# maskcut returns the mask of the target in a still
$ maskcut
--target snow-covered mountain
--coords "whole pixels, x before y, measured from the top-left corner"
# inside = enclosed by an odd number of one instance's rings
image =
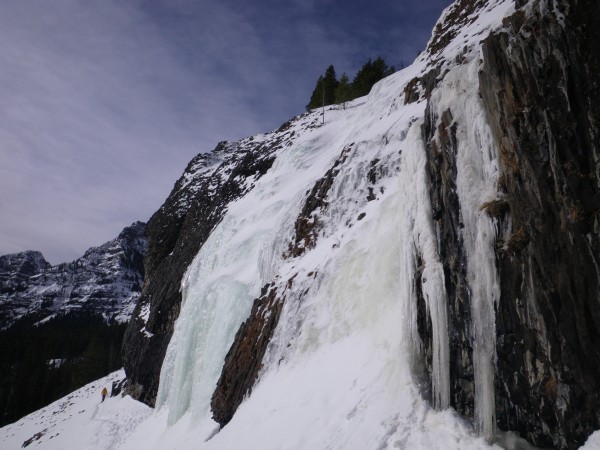
[[[100,246],[91,248],[80,258],[72,262],[51,266],[40,252],[28,251],[16,254],[0,256],[0,330],[11,326],[17,321],[28,324],[47,320],[58,315],[74,312],[101,316],[110,321],[124,322],[128,321],[142,289],[144,272],[143,259],[147,246],[144,223],[136,222],[122,231],[118,237]]]
[[[26,251],[19,253],[0,256],[0,276],[1,288],[3,292],[15,292],[19,290],[23,290],[27,285],[29,278],[50,269],[51,265],[45,259],[41,253],[37,251]]]
[[[298,116],[271,133],[219,144],[213,152],[195,157],[163,206],[149,221],[145,285],[127,330],[123,349],[128,394],[156,408],[153,413],[142,407],[130,426],[115,426],[120,439],[108,441],[103,431],[89,446],[100,448],[305,449],[420,449],[529,448],[518,436],[539,447],[579,448],[600,425],[600,216],[600,95],[597,74],[600,69],[600,5],[594,0],[457,0],[441,16],[426,50],[410,66],[376,84],[369,95],[339,107],[327,107],[323,124],[320,110]],[[47,427],[39,412],[2,431],[17,436],[17,426],[29,430],[11,441],[19,444]],[[79,434],[64,426],[55,445],[48,430],[38,439],[41,448],[63,448]],[[89,429],[99,425],[91,405],[81,410]],[[126,415],[134,407],[127,396],[98,409],[122,403]],[[597,432],[584,448],[600,448]],[[110,428],[110,413],[100,415]]]

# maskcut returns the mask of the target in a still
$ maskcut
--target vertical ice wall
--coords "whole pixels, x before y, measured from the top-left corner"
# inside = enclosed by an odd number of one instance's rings
[[[471,294],[472,337],[475,390],[475,426],[480,434],[492,441],[495,431],[494,375],[495,365],[495,304],[499,298],[499,282],[495,260],[494,243],[497,231],[492,219],[486,215],[483,207],[485,203],[496,199],[499,170],[497,152],[478,91],[478,58],[472,58],[470,63],[455,67],[450,71],[432,95],[431,105],[440,117],[445,110],[450,110],[457,125],[457,193],[460,203],[461,220],[463,225],[462,234],[467,256],[467,276]]]
[[[243,221],[229,214],[216,229],[201,250],[188,270],[183,281],[183,303],[180,315],[161,370],[161,381],[157,398],[157,407],[169,403],[169,424],[174,423],[193,405],[192,411],[200,417],[208,411],[207,405],[219,372],[222,356],[230,344],[240,322],[247,316],[259,282],[252,279],[242,262],[257,252],[257,245],[248,238],[261,239],[262,230],[257,230],[245,238],[241,236]]]
[[[433,404],[438,409],[444,409],[449,406],[450,392],[449,363],[449,347],[447,301],[443,268],[438,255],[425,167],[426,161],[425,148],[421,133],[422,120],[418,120],[409,130],[400,183],[400,191],[406,196],[400,221],[400,238],[404,252],[401,264],[401,283],[411,326],[407,327],[414,346],[412,351],[417,355],[420,351],[418,344],[420,339],[416,330],[417,316],[416,310],[417,298],[414,288],[414,275],[421,270],[422,290],[428,315],[431,320],[432,342],[432,370],[431,379]],[[416,267],[416,260],[422,261],[422,267]]]

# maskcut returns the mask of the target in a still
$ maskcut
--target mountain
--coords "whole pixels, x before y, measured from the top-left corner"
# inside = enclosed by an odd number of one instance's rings
[[[80,258],[72,262],[51,266],[39,252],[29,251],[0,257],[0,397],[0,426],[12,422],[84,385],[121,367],[121,350],[125,327],[140,293],[144,277],[143,259],[147,244],[144,223],[136,222],[122,231],[117,238],[97,247],[91,248]]]
[[[591,1],[458,0],[444,12],[426,49],[411,66],[377,84],[367,97],[352,102],[347,109],[327,108],[323,126],[319,110],[299,116],[272,133],[223,144],[192,162],[165,203],[149,222],[148,280],[126,333],[124,361],[131,395],[167,413],[167,426],[175,425],[190,413],[195,425],[217,421],[223,443],[236,434],[251,440],[275,426],[288,427],[296,447],[309,426],[294,416],[348,417],[343,428],[332,428],[317,449],[333,442],[342,447],[350,435],[366,445],[376,436],[384,448],[398,441],[398,410],[377,395],[402,396],[405,383],[419,386],[419,393],[440,411],[450,407],[473,420],[474,429],[491,442],[499,429],[514,431],[535,445],[575,449],[600,425],[600,355],[597,344],[600,336],[599,120],[598,83],[599,5]],[[261,407],[261,403],[283,412],[276,420]],[[265,413],[264,426],[251,417]]]
[[[49,320],[51,318],[73,312],[104,317],[108,321],[124,322],[128,321],[142,288],[144,275],[143,260],[147,245],[145,234],[146,225],[141,222],[136,222],[122,231],[117,238],[97,247],[89,248],[82,257],[72,262],[51,266],[40,252],[28,251],[16,254],[0,256],[0,329],[6,329],[18,322],[24,326]]]
[[[399,448],[460,449],[549,447],[598,449],[600,424],[600,230],[598,219],[600,200],[600,87],[596,79],[600,63],[600,4],[593,0],[458,0],[444,11],[426,48],[410,66],[378,82],[367,96],[339,106],[301,114],[271,133],[219,144],[214,151],[194,158],[164,204],[149,220],[144,286],[124,337],[125,392],[156,409],[135,408],[127,396],[105,405],[82,404],[83,425],[99,433],[86,437],[86,446],[127,448],[376,449]],[[79,430],[51,424],[55,406],[1,430],[18,444],[36,441],[48,448],[58,448],[76,440]],[[115,426],[120,438],[111,440],[103,430]],[[61,435],[55,445],[52,430]]]
[[[32,277],[50,269],[51,265],[47,262],[41,253],[37,251],[26,251],[20,253],[0,256],[0,282],[2,283],[0,288],[3,293],[17,292],[26,288],[28,280]]]

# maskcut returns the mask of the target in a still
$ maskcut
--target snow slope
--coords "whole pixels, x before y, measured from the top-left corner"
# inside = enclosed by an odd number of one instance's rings
[[[106,387],[110,393],[112,383],[125,379],[124,371],[120,370],[85,386],[65,397],[11,424],[0,429],[0,448],[7,450],[20,448],[57,449],[109,449],[116,448],[124,437],[138,424],[151,414],[151,408],[128,397],[108,397],[100,404],[102,387]]]
[[[287,415],[272,423],[270,434],[261,436],[253,432],[254,439],[225,442],[215,437],[212,441],[205,442],[185,424],[180,424],[165,435],[163,426],[164,414],[154,413],[152,409],[128,396],[107,397],[106,401],[100,404],[100,392],[104,386],[110,391],[112,384],[122,381],[125,373],[121,370],[89,384],[44,408],[0,429],[0,448],[7,450],[24,448],[54,450],[109,449],[129,449],[160,448],[164,441],[167,447],[182,449],[206,448],[255,449],[275,448],[270,442],[284,441],[291,425],[297,421],[303,423],[308,429],[304,440],[305,448],[327,448],[323,443],[333,438],[328,433],[335,430],[335,421],[329,422],[324,428],[313,412],[302,410],[310,404],[302,398],[303,393],[285,385],[275,386],[273,391],[289,399],[289,410],[297,409],[292,422],[285,421]],[[491,448],[480,438],[474,437],[472,430],[466,422],[451,411],[440,412],[434,411],[422,401],[415,405],[410,395],[404,410],[398,410],[398,427],[388,429],[389,437],[398,436],[396,448],[457,448],[466,449]],[[272,414],[272,401],[268,400],[253,419],[244,413],[245,428],[251,428],[266,417],[271,420],[280,416]],[[374,440],[363,447],[335,441],[329,448],[381,448],[378,423],[368,435]],[[512,435],[504,435],[501,442],[505,448],[529,448]],[[344,399],[349,375],[338,380],[340,384],[328,398],[338,397]],[[581,450],[600,450],[600,432],[595,432]],[[307,367],[291,377],[289,381],[296,381],[309,375],[316,368]],[[360,440],[365,440],[356,433],[348,432]],[[407,392],[414,388],[407,387]]]

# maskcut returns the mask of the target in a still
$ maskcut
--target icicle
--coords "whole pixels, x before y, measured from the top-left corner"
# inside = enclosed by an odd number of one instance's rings
[[[472,288],[472,305],[471,309],[473,324],[473,355],[475,386],[475,426],[478,433],[491,442],[494,438],[496,425],[494,387],[495,349],[495,317],[494,304],[498,296],[498,285],[495,267],[494,255],[490,248],[490,237],[495,237],[495,230],[489,219],[481,214],[477,222],[477,235],[474,247],[474,251],[469,260],[469,282]]]

